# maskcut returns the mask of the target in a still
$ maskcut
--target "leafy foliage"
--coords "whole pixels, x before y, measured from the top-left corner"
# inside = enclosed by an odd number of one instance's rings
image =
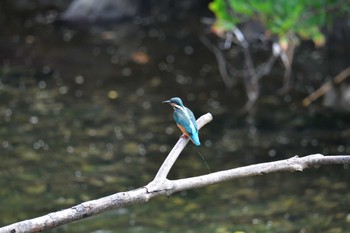
[[[288,34],[293,33],[298,35],[304,39],[310,39],[314,41],[316,45],[320,46],[324,44],[325,40],[324,36],[321,31],[321,28],[331,22],[332,18],[339,15],[345,14],[350,12],[350,4],[346,4],[344,0],[263,0],[215,0],[208,6],[216,14],[216,22],[214,26],[215,30],[222,31],[226,31],[230,30],[238,24],[253,19],[257,19],[265,26],[268,32],[279,37],[281,41],[287,40]]]

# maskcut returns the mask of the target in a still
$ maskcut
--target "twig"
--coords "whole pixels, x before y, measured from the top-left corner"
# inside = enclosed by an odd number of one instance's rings
[[[302,105],[305,107],[309,106],[310,104],[325,94],[333,88],[333,84],[338,84],[345,80],[346,78],[350,76],[350,67],[348,67],[342,71],[336,76],[335,75],[334,79],[323,84],[322,86],[307,97],[302,100]]]
[[[289,33],[288,35],[287,48],[282,50],[280,54],[280,57],[285,68],[285,70],[283,80],[283,84],[282,88],[277,92],[280,94],[284,94],[288,92],[288,91],[291,87],[291,81],[292,65],[294,57],[295,47],[296,49],[298,39],[294,33]]]
[[[247,74],[244,78],[244,83],[246,90],[248,100],[244,108],[244,112],[248,110],[253,106],[257,99],[259,95],[259,89],[258,80],[256,74],[256,72],[251,55],[249,49],[249,44],[244,35],[238,27],[234,26],[232,30],[231,31],[236,38],[239,45],[242,47],[244,56],[245,58],[245,62],[247,70]],[[224,2],[226,10],[232,18],[237,18],[237,16],[233,10],[232,8],[229,0],[225,0]]]
[[[350,155],[338,156],[324,156],[320,154],[311,155],[300,158],[296,156],[289,159],[272,162],[258,164],[222,171],[200,176],[176,180],[169,180],[165,178],[179,154],[188,142],[188,139],[180,138],[176,146],[168,156],[171,157],[164,162],[153,181],[147,185],[131,191],[118,193],[98,199],[85,202],[67,209],[62,210],[39,217],[19,222],[0,228],[0,233],[11,233],[38,232],[54,228],[58,226],[114,209],[136,204],[143,203],[154,197],[164,195],[170,195],[173,193],[185,190],[197,188],[226,181],[252,176],[285,171],[301,171],[306,168],[316,165],[325,164],[350,164]],[[207,114],[198,119],[198,125],[201,127],[212,120],[211,114]]]
[[[227,62],[221,50],[211,43],[208,38],[204,36],[200,36],[199,38],[202,43],[210,50],[212,51],[212,52],[215,56],[218,64],[218,68],[221,76],[223,80],[226,87],[230,88],[233,86],[234,82],[230,75],[229,75],[227,67]]]

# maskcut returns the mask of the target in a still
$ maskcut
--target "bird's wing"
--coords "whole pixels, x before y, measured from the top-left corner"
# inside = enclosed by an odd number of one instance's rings
[[[194,126],[196,130],[197,132],[198,130],[196,119],[192,111],[186,107],[185,108],[185,109],[187,112],[191,121]]]
[[[191,110],[187,109],[189,108],[184,107],[183,109],[175,109],[174,114],[174,118],[181,131],[190,137],[193,142],[196,146],[199,146],[200,144],[198,133],[198,129],[196,121],[194,115]]]
[[[185,110],[189,116],[189,119],[194,127],[193,128],[191,134],[190,132],[190,137],[192,141],[196,146],[200,146],[201,143],[200,142],[198,132],[198,128],[196,120],[194,115],[192,111],[189,109],[185,107]]]
[[[190,135],[194,134],[198,132],[197,125],[195,118],[192,112],[192,111],[185,107],[181,110],[175,110],[174,113],[174,118],[177,124],[183,127]]]

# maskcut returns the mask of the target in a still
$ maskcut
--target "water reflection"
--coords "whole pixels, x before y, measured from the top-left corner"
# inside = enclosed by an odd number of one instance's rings
[[[118,43],[114,39],[118,36],[113,30],[100,33],[80,33],[67,29],[55,31],[52,24],[31,22],[12,28],[5,28],[7,33],[3,38],[1,61],[0,100],[2,162],[0,166],[0,205],[3,213],[0,218],[1,225],[33,217],[116,192],[128,190],[147,184],[153,177],[161,163],[180,135],[168,111],[160,102],[172,96],[182,96],[197,116],[207,112],[213,113],[215,120],[201,131],[204,144],[200,149],[212,170],[216,171],[249,164],[274,160],[313,153],[350,153],[348,129],[350,125],[348,114],[324,109],[302,109],[298,103],[300,93],[292,93],[281,98],[270,91],[262,95],[253,118],[238,114],[245,101],[243,92],[239,88],[229,93],[221,82],[213,55],[199,42],[197,32],[200,27],[197,19],[189,17],[183,22],[156,22],[131,28],[138,33]],[[328,166],[308,170],[298,174],[279,174],[250,178],[175,194],[169,198],[161,197],[146,204],[112,211],[108,213],[56,229],[51,232],[277,232],[349,232],[349,199],[348,166]],[[170,175],[173,179],[203,174],[207,171],[196,151],[189,145],[176,163]],[[272,89],[280,86],[272,81],[267,87]],[[48,16],[38,18],[39,22],[51,17],[49,12]]]

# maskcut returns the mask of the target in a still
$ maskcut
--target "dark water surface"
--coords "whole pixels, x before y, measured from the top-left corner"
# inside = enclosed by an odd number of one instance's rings
[[[253,118],[239,113],[245,102],[245,95],[240,86],[227,91],[221,80],[214,57],[197,39],[204,29],[196,15],[165,22],[163,16],[153,18],[147,23],[124,24],[108,28],[98,28],[85,32],[56,28],[49,22],[38,20],[38,16],[24,19],[8,17],[0,39],[0,142],[1,152],[0,175],[0,226],[41,215],[117,192],[129,190],[148,184],[180,135],[172,120],[172,110],[160,102],[174,96],[181,96],[197,117],[210,111],[215,119],[200,132],[203,145],[200,149],[213,171],[217,171],[245,165],[316,153],[335,154],[349,154],[350,113],[323,108],[318,102],[309,108],[303,108],[299,101],[307,94],[301,77],[320,71],[319,60],[307,57],[314,66],[294,70],[302,87],[285,96],[276,95],[276,91],[281,85],[281,70],[276,69],[271,77],[266,77],[263,82],[262,97],[258,101]],[[203,232],[220,233],[243,232],[350,232],[350,198],[349,167],[340,165],[310,168],[301,173],[284,173],[248,178],[174,194],[170,198],[162,197],[153,199],[149,203],[116,210],[54,229],[49,232]],[[170,178],[175,179],[207,173],[205,166],[190,143],[171,171]],[[347,61],[334,55],[335,60],[321,59],[322,63],[342,67]]]

